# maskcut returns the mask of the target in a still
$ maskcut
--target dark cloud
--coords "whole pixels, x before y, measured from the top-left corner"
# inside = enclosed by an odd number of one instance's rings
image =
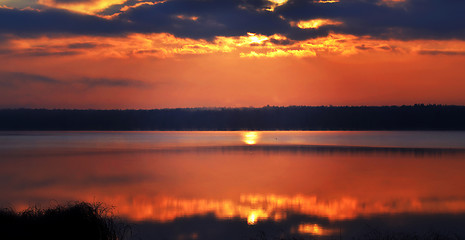
[[[123,12],[119,17],[120,20],[133,22],[137,29],[143,32],[168,32],[181,37],[204,38],[210,39],[216,36],[238,36],[247,34],[247,32],[254,32],[268,35],[285,31],[290,28],[289,24],[274,13],[265,11],[254,11],[240,8],[238,1],[231,0],[213,1],[172,0],[162,4],[150,5],[146,5]],[[188,16],[197,16],[198,20],[194,21],[176,18],[177,15]]]
[[[126,79],[120,79],[98,78],[84,78],[77,81],[76,82],[76,83],[81,84],[88,88],[103,87],[130,87],[143,88],[151,86],[148,83],[136,80]]]
[[[3,47],[4,48],[0,47],[0,55],[6,55],[12,57],[33,57],[56,56],[73,56],[78,55],[83,53],[77,50],[80,48],[91,48],[86,44],[81,46],[77,43],[77,45],[71,44],[67,46],[49,46],[33,47],[28,49],[16,50],[9,49],[11,40],[18,38],[11,38],[13,39],[6,40]]]
[[[381,46],[377,48],[388,51],[394,50],[396,48],[389,46]]]
[[[464,56],[465,55],[465,51],[451,51],[433,50],[422,50],[417,53],[424,55],[444,55],[455,56],[460,55]]]
[[[123,79],[101,78],[81,78],[70,81],[67,81],[46,76],[35,74],[26,73],[20,72],[0,72],[0,86],[13,88],[30,84],[39,83],[50,85],[75,86],[85,89],[100,87],[124,87],[143,88],[150,87],[150,84],[142,81],[130,79]]]
[[[41,83],[52,84],[58,84],[61,82],[57,80],[56,79],[40,75],[26,73],[18,72],[0,72],[0,86],[9,87],[13,87],[19,84],[37,83],[37,82]]]
[[[39,11],[31,10],[27,9],[23,10],[15,9],[0,9],[0,32],[13,34],[24,37],[31,36],[36,36],[46,34],[73,34],[96,35],[100,35],[123,34],[130,29],[127,23],[124,23],[118,20],[108,20],[95,16],[80,14],[58,9],[46,9]]]
[[[98,45],[99,44],[88,42],[84,43],[77,43],[69,44],[67,47],[71,49],[89,49],[96,48]]]
[[[56,52],[45,50],[47,49],[43,49],[41,50],[32,50],[18,53],[14,53],[16,56],[35,57],[57,56],[73,56],[81,54],[81,52],[75,51],[56,51]]]
[[[449,0],[409,0],[402,4],[394,7],[383,4],[379,4],[380,1],[353,1],[348,0],[333,4],[315,4],[308,1],[292,1],[280,8],[276,9],[277,14],[280,14],[287,19],[297,21],[301,19],[320,18],[329,18],[341,21],[345,24],[338,26],[329,26],[334,32],[358,35],[368,35],[378,38],[391,39],[443,39],[458,38],[465,39],[465,15],[461,13],[465,7],[465,1]]]
[[[291,45],[295,42],[294,41],[287,39],[282,39],[284,40],[278,39],[270,39],[269,41],[274,44],[281,45]]]
[[[269,35],[277,33],[285,35],[294,40],[299,40],[323,36],[331,32],[387,39],[465,39],[465,1],[457,0],[409,0],[401,4],[389,5],[383,4],[379,1],[347,0],[331,4],[321,4],[306,0],[291,0],[287,3],[276,8],[274,12],[265,11],[270,5],[270,1],[260,0],[171,0],[164,3],[152,5],[143,5],[120,13],[121,7],[134,5],[138,1],[130,0],[124,4],[111,6],[100,14],[110,14],[119,13],[118,17],[109,20],[95,16],[79,14],[57,9],[45,9],[41,11],[10,9],[0,9],[0,32],[20,35],[49,34],[120,35],[134,32],[139,33],[152,33],[167,32],[180,37],[211,39],[217,36],[239,36],[251,32]],[[289,25],[290,21],[308,20],[316,18],[327,18],[342,22],[345,24],[320,27],[319,29],[301,29]],[[198,17],[196,21],[175,16]]]
[[[356,49],[363,50],[370,50],[373,48],[371,47],[365,46],[363,43],[362,45],[356,46],[355,47]]]

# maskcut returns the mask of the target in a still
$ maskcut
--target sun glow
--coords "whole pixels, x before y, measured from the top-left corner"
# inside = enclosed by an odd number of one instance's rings
[[[258,133],[256,132],[246,132],[244,133],[243,134],[243,142],[249,145],[253,145],[256,144],[259,137]]]
[[[247,38],[245,39],[244,40],[245,43],[250,44],[261,44],[265,41],[269,40],[269,37],[266,36],[253,33],[247,33]]]

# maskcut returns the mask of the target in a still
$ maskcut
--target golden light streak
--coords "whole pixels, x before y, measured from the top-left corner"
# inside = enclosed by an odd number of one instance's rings
[[[324,4],[329,3],[337,3],[341,1],[338,0],[315,0],[312,2],[316,3],[320,3]]]
[[[260,135],[256,132],[246,132],[244,133],[243,134],[243,142],[249,145],[253,145],[257,143],[259,136]]]
[[[120,11],[124,12],[125,11],[129,10],[130,9],[136,8],[143,5],[154,5],[158,3],[159,2],[140,2],[138,3],[137,3],[131,6],[125,6],[120,9]]]
[[[332,25],[340,25],[344,23],[338,21],[334,21],[330,19],[311,19],[313,20],[300,21],[296,23],[292,22],[291,21],[291,25],[296,26],[303,29],[317,29],[323,26]]]
[[[254,51],[252,51],[249,53],[241,53],[240,56],[243,57],[258,57],[256,58],[264,57],[268,58],[281,57],[295,56],[296,57],[315,57],[316,55],[317,54],[313,51],[309,50],[285,50],[277,49],[277,50],[269,52],[263,53],[258,53]]]
[[[196,16],[190,16],[180,15],[176,15],[176,18],[182,20],[186,20],[197,21],[198,19],[198,17]]]
[[[385,5],[390,7],[394,7],[406,2],[406,0],[383,0],[378,3],[380,5]]]
[[[38,3],[49,7],[65,9],[71,11],[72,11],[89,14],[94,14],[99,12],[113,5],[119,4],[123,4],[129,0],[100,0],[80,2],[62,3],[58,3],[53,0],[38,0]]]
[[[271,2],[278,5],[282,5],[286,3],[288,0],[268,0]]]
[[[129,5],[125,6],[120,9],[120,12],[115,13],[111,15],[100,15],[96,14],[96,16],[107,19],[111,19],[110,20],[118,16],[122,13],[131,9],[132,9],[145,5],[153,5],[165,3],[168,0],[158,0],[160,1],[152,2],[139,2],[133,5]],[[141,1],[143,0],[139,0]]]
[[[0,9],[11,9],[9,10],[15,9],[13,7],[9,7],[5,5],[0,5]]]

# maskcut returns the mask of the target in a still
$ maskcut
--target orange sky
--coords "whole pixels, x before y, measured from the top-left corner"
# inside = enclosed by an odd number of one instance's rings
[[[212,38],[184,37],[169,33],[131,33],[107,35],[103,34],[51,34],[46,32],[23,37],[20,33],[1,34],[4,43],[0,50],[0,107],[65,108],[96,108],[100,109],[131,108],[215,107],[230,106],[234,107],[274,105],[396,105],[422,103],[465,105],[465,82],[463,78],[465,74],[465,41],[453,38],[437,39],[382,39],[367,35],[360,35],[332,32],[324,36],[299,40],[279,33],[271,34],[248,32],[238,35],[224,36],[218,35]],[[113,21],[127,10],[166,5],[155,1],[142,2],[132,5],[123,0],[98,1],[76,4],[59,4],[51,0],[41,0],[38,7],[25,1],[6,1],[1,10],[8,11],[18,10],[20,14],[30,11],[42,13],[54,8]],[[313,31],[326,27],[338,29],[347,25],[343,20],[309,17],[298,21],[289,21],[289,28]],[[271,13],[287,5],[287,1],[270,1],[270,5],[258,10]],[[117,3],[126,4],[117,15],[103,15],[99,12]],[[202,16],[179,14],[172,17],[177,21],[186,22],[202,21]],[[406,1],[382,1],[381,5],[387,8],[397,8]],[[315,4],[341,4],[336,2]]]

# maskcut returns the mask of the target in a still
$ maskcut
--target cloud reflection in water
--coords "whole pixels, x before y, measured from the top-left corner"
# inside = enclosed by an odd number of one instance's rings
[[[190,143],[207,133],[189,133],[187,146],[177,147],[147,147],[147,142],[151,144],[154,133],[135,134],[130,132],[131,138],[124,139],[120,133],[105,134],[91,133],[83,140],[70,133],[58,148],[53,144],[37,147],[36,140],[44,137],[28,136],[22,146],[34,146],[27,150],[10,148],[0,149],[0,198],[0,204],[22,208],[30,204],[82,200],[91,202],[101,201],[115,207],[115,213],[155,233],[154,237],[171,239],[174,233],[185,239],[221,239],[231,233],[230,239],[251,239],[238,236],[238,232],[264,228],[281,229],[287,234],[322,235],[333,234],[339,222],[344,230],[357,226],[365,226],[366,220],[371,224],[377,221],[386,224],[385,220],[410,215],[414,222],[401,222],[406,225],[420,223],[427,227],[438,219],[450,225],[434,225],[444,227],[464,222],[465,206],[465,174],[465,151],[458,149],[367,147],[293,145],[295,133],[281,134],[278,139],[270,136],[275,133],[251,132],[222,133],[228,141],[233,138],[236,144],[195,147]],[[78,147],[89,138],[94,139],[95,147]],[[160,138],[174,137],[185,133],[161,133]],[[91,134],[107,137],[104,142]],[[428,222],[417,221],[416,216],[421,219]],[[338,133],[329,133],[335,138]],[[287,143],[280,145],[269,142]],[[275,232],[271,236],[281,236]],[[62,139],[54,135],[53,139]],[[5,143],[12,139],[5,138]]]

